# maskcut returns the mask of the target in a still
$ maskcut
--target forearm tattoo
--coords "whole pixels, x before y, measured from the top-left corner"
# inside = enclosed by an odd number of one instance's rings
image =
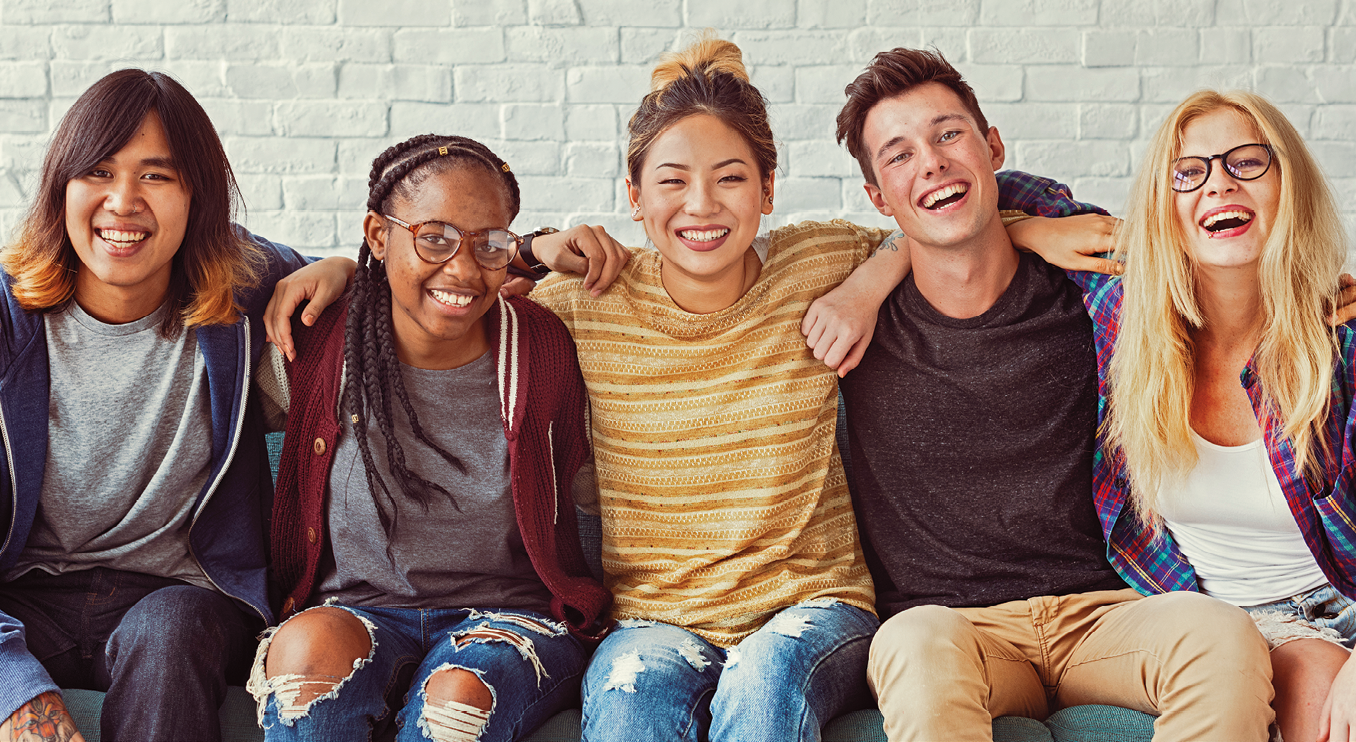
[[[51,691],[39,695],[21,707],[10,717],[0,725],[0,742],[65,742],[79,738],[79,733],[66,709],[59,693]]]

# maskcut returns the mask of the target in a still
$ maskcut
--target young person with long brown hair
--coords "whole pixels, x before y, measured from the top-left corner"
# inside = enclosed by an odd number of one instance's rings
[[[292,251],[252,238],[231,223],[239,192],[211,120],[187,90],[164,74],[122,69],[94,83],[63,116],[45,156],[36,198],[14,241],[0,252],[4,296],[0,306],[0,430],[6,455],[0,458],[0,524],[0,695],[1,735],[20,739],[36,725],[51,723],[60,739],[78,737],[59,700],[59,686],[106,691],[101,724],[104,739],[173,740],[218,738],[217,712],[229,679],[243,680],[254,635],[272,620],[265,583],[264,506],[273,487],[249,379],[264,344],[261,315],[276,280],[306,262]]]

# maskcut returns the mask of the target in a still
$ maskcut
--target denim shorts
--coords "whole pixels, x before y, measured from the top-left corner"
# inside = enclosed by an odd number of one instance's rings
[[[1356,603],[1340,593],[1328,583],[1307,593],[1261,605],[1244,607],[1253,617],[1271,649],[1297,639],[1322,639],[1351,649],[1356,636]]]

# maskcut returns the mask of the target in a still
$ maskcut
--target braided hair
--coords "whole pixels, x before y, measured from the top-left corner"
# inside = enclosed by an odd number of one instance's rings
[[[447,489],[414,473],[407,467],[403,448],[395,434],[392,417],[392,396],[402,407],[416,437],[464,474],[466,466],[426,435],[411,404],[404,385],[392,330],[392,297],[383,262],[373,258],[366,237],[360,246],[345,330],[345,408],[351,420],[368,481],[388,543],[396,528],[396,502],[389,485],[375,467],[364,419],[372,416],[386,444],[388,468],[401,492],[427,510],[434,492],[445,496],[459,509],[455,498]],[[437,173],[468,167],[482,167],[503,178],[511,220],[519,211],[520,195],[518,183],[506,164],[484,145],[462,136],[419,135],[387,149],[374,161],[369,178],[368,210],[381,214],[388,213],[395,199],[410,200],[421,183]]]

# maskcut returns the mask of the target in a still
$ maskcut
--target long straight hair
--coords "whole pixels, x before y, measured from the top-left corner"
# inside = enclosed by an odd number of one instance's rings
[[[1273,165],[1280,173],[1279,213],[1261,253],[1259,268],[1262,303],[1262,338],[1252,358],[1264,401],[1264,412],[1292,445],[1297,466],[1311,480],[1319,478],[1331,450],[1324,434],[1337,349],[1335,333],[1326,321],[1335,304],[1338,277],[1346,255],[1346,237],[1331,189],[1297,131],[1277,108],[1259,95],[1239,91],[1224,93],[1208,90],[1195,93],[1174,110],[1153,137],[1134,186],[1116,250],[1125,260],[1124,293],[1120,329],[1110,367],[1110,410],[1106,429],[1114,455],[1123,455],[1129,474],[1134,507],[1146,524],[1161,525],[1159,490],[1164,483],[1189,471],[1198,460],[1190,434],[1190,407],[1194,392],[1194,351],[1192,334],[1207,323],[1198,304],[1192,253],[1175,211],[1176,194],[1170,187],[1170,164],[1181,153],[1183,129],[1196,118],[1221,109],[1236,111],[1251,122],[1260,140],[1274,149]]]
[[[175,167],[191,195],[185,238],[172,260],[167,302],[171,305],[160,332],[169,338],[185,327],[233,323],[238,319],[237,292],[257,284],[264,261],[262,253],[236,231],[232,223],[240,207],[239,191],[224,150],[208,115],[185,88],[163,73],[126,68],[103,77],[80,96],[61,121],[44,155],[39,188],[14,242],[0,250],[0,263],[13,279],[12,294],[25,310],[41,312],[60,310],[74,297],[77,272],[83,268],[65,229],[66,185],[125,147],[150,112],[157,112],[166,134]]]

